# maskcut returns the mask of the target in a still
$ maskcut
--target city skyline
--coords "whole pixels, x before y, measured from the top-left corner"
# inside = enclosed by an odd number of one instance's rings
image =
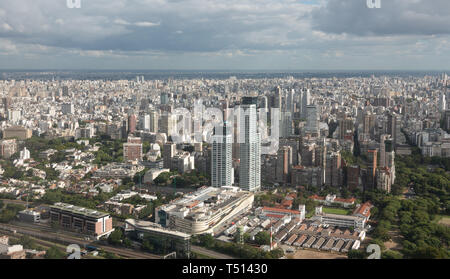
[[[156,266],[166,277],[205,276],[222,279],[222,275],[269,278],[280,274],[274,269],[284,259],[450,259],[450,13],[449,0],[303,0],[34,0],[0,1],[0,259],[184,259],[189,265]],[[251,260],[249,264],[239,263],[197,265],[202,259]],[[293,266],[282,270],[299,271],[299,260]],[[258,260],[275,259],[260,266]]]

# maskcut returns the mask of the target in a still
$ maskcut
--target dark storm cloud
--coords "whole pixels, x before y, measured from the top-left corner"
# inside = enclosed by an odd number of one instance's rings
[[[354,34],[359,36],[374,35],[425,35],[450,34],[450,0],[381,0],[381,8],[368,8],[365,0],[329,0],[326,6],[323,8],[315,10],[312,14],[312,24],[314,29],[329,33],[334,33],[339,34],[343,33]]]

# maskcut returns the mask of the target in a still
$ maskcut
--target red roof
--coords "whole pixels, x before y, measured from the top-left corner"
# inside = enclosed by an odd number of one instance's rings
[[[343,202],[348,203],[352,203],[356,200],[355,198],[345,199],[339,198],[335,198],[335,201]]]
[[[319,200],[325,200],[325,197],[321,197],[317,195],[313,195],[309,197],[310,199]]]
[[[368,217],[370,216],[370,209],[374,206],[369,202],[363,203],[360,207],[355,210],[354,214],[359,214],[363,216]]]
[[[283,207],[288,207],[292,206],[293,202],[293,200],[283,200],[281,204]]]

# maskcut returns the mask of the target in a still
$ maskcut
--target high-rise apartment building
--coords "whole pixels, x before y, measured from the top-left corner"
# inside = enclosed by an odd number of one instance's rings
[[[310,105],[306,107],[307,116],[306,114],[307,121],[305,129],[305,132],[308,133],[318,134],[319,132],[319,117],[318,110],[316,105]]]
[[[150,130],[150,115],[146,114],[145,115],[141,115],[139,120],[140,128],[141,130],[148,131]]]
[[[230,186],[233,184],[233,177],[234,177],[232,165],[232,135],[231,131],[232,127],[228,122],[224,122],[224,125],[215,127],[214,131],[214,135],[212,137],[212,144],[211,177],[211,182],[213,187]]]
[[[128,116],[128,133],[134,133],[136,130],[136,121],[137,123],[136,119],[136,115],[132,114]]]
[[[307,106],[310,105],[311,100],[310,99],[310,90],[308,89],[304,89],[306,90],[302,90],[301,99],[301,117],[303,118],[307,118]]]
[[[257,97],[243,97],[241,104],[242,111],[241,111],[239,127],[240,125],[240,158],[239,183],[241,188],[248,191],[257,191],[261,185],[261,140],[257,128],[257,115],[256,111],[257,103]]]
[[[276,174],[276,181],[280,183],[287,183],[290,177],[290,170],[292,166],[292,148],[289,146],[284,146],[280,147],[277,153]]]
[[[175,128],[176,130],[176,115],[175,115],[165,112],[161,117],[161,125],[160,130],[162,133],[166,133],[166,134],[169,138],[173,132]]]
[[[155,133],[159,132],[158,131],[158,117],[159,117],[157,112],[152,110],[152,111],[149,112],[150,122],[150,126],[149,131]]]
[[[169,142],[163,145],[163,154],[164,168],[172,169],[172,159],[176,154],[176,144]]]

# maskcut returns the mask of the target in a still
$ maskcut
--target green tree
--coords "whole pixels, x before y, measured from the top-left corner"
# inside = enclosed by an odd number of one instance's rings
[[[357,250],[353,249],[354,250],[350,250],[347,255],[349,259],[366,259],[367,257],[367,253],[361,250]]]
[[[262,231],[260,232],[258,232],[255,236],[255,243],[257,243],[259,245],[270,245],[270,234],[268,232]]]
[[[142,249],[146,251],[153,252],[155,249],[154,245],[153,245],[149,239],[144,239],[142,245]]]
[[[122,242],[123,234],[121,229],[117,229],[117,228],[109,235],[108,239],[108,243],[114,245],[120,245]]]
[[[51,246],[46,252],[45,258],[48,259],[64,259],[66,258],[66,254],[60,250],[57,246]]]
[[[403,257],[403,256],[400,252],[392,250],[388,250],[388,251],[383,252],[381,256],[382,259],[402,259]]]
[[[167,184],[170,178],[170,174],[168,172],[164,172],[159,175],[159,176],[154,179],[154,183],[158,185]]]

